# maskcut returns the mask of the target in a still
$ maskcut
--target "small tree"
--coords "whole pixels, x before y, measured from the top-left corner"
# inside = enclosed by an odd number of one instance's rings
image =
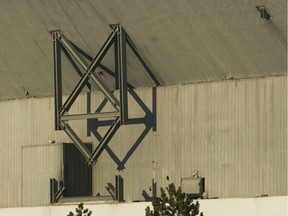
[[[165,191],[162,187],[160,189],[161,193],[161,197],[154,197],[152,201],[153,209],[155,210],[151,210],[149,206],[145,209],[146,213],[146,216],[197,216],[199,213],[199,202],[193,203],[193,200],[187,198],[183,192],[182,194],[182,191],[180,187],[176,190],[175,184],[171,183],[166,188],[166,189],[168,193],[168,197]],[[201,211],[200,216],[203,216],[203,213]]]
[[[85,210],[84,207],[83,203],[80,203],[76,209],[75,208],[76,213],[74,215],[74,213],[70,211],[68,215],[66,216],[90,216],[92,215],[92,211],[88,211],[90,210],[86,208]]]

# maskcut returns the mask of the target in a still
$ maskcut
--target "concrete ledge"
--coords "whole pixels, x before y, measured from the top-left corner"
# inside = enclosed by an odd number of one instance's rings
[[[287,216],[287,206],[288,196],[280,196],[278,197],[248,198],[213,199],[200,200],[200,209],[204,214],[206,216],[275,216]],[[92,211],[92,216],[145,216],[145,208],[152,205],[148,202],[129,203],[109,204],[97,204],[88,202],[83,205]],[[0,209],[0,216],[5,216],[9,215],[18,216],[28,215],[47,216],[66,216],[71,210],[73,213],[77,206],[76,204],[70,205],[55,205],[39,207],[11,208],[4,208]]]

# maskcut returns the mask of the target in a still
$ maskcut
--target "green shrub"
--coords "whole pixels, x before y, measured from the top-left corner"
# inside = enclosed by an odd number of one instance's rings
[[[182,191],[180,187],[176,190],[175,184],[171,183],[166,188],[168,195],[166,193],[164,189],[160,188],[161,193],[161,197],[154,197],[152,201],[153,209],[152,211],[149,206],[145,209],[146,213],[146,216],[195,216],[199,215],[199,202],[194,203],[193,200],[187,198],[183,192],[182,194]],[[203,216],[203,213],[201,211],[200,216]]]

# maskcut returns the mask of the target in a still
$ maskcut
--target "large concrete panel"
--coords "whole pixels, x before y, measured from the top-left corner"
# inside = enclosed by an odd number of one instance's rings
[[[172,182],[179,186],[181,178],[192,177],[193,172],[198,171],[201,177],[205,177],[206,183],[206,189],[209,197],[253,197],[265,194],[272,196],[287,195],[287,76],[279,76],[260,79],[235,80],[197,84],[162,87],[157,88],[157,131],[149,130],[145,135],[145,124],[122,126],[109,143],[109,147],[102,154],[93,168],[93,194],[109,195],[104,186],[109,182],[115,184],[115,175],[120,174],[124,180],[124,197],[126,201],[143,200],[142,193],[144,189],[151,196],[152,178],[157,182],[158,194],[160,186],[164,187]],[[49,198],[47,186],[47,181],[54,176],[62,178],[61,155],[60,147],[62,143],[72,142],[62,131],[54,131],[53,111],[53,98],[45,98],[17,100],[0,102],[0,142],[1,146],[0,157],[0,207],[46,205]],[[84,142],[91,142],[94,149],[98,142],[93,134],[89,135],[88,129],[97,125],[93,124],[88,127],[86,121],[74,121],[71,125]],[[129,118],[144,117],[144,112],[130,95],[129,98]],[[152,90],[148,88],[136,89],[136,92],[149,109],[152,109]],[[87,111],[87,95],[81,95],[71,109],[71,113],[82,113]],[[98,92],[92,92],[91,110],[95,110],[104,97]],[[98,131],[102,136],[108,127],[99,127]],[[48,145],[48,140],[55,140],[57,148]],[[104,109],[108,111],[111,107],[107,104]],[[35,183],[32,187],[32,178]]]

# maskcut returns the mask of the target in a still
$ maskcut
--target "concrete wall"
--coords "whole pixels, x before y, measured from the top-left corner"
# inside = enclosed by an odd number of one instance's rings
[[[250,198],[244,198],[206,200],[200,200],[200,211],[204,213],[205,216],[276,216],[287,216],[287,197],[281,197]],[[84,204],[84,207],[92,211],[92,216],[145,216],[145,209],[148,205],[151,206],[151,203],[139,202],[141,203],[108,204]],[[5,216],[9,215],[18,216],[28,215],[47,216],[62,216],[67,215],[70,211],[75,212],[76,205],[67,205],[63,206],[49,206],[37,207],[15,208],[0,208],[0,216]]]
[[[124,195],[126,201],[143,200],[142,193],[144,189],[151,196],[149,189],[153,178],[157,181],[158,191],[160,186],[164,187],[172,182],[180,186],[180,179],[184,177],[191,177],[193,172],[199,170],[199,175],[206,178],[206,189],[209,197],[253,197],[265,194],[272,196],[287,195],[287,76],[280,76],[257,79],[235,80],[178,86],[157,87],[157,131],[149,130],[144,137],[143,132],[145,128],[144,124],[121,126],[113,138],[93,169],[93,194],[109,195],[104,186],[109,182],[114,183],[116,174],[120,174],[124,180]],[[30,99],[0,102],[0,207],[25,206],[47,205],[49,201],[49,177],[59,179],[63,177],[62,168],[62,152],[61,143],[72,141],[61,131],[54,131],[54,111],[53,98]],[[98,142],[93,134],[89,135],[89,129],[96,127],[95,123],[87,127],[86,121],[74,121],[71,125],[84,142],[92,142],[94,149]],[[130,95],[129,98],[129,118],[144,117],[144,112]],[[87,95],[81,95],[71,109],[71,113],[80,113],[87,112]],[[136,92],[150,110],[152,108],[152,89],[137,89]],[[104,97],[98,93],[93,93],[91,97],[91,110],[95,111]],[[98,133],[103,135],[107,127],[98,128]],[[56,144],[47,144],[48,140],[56,140]],[[103,110],[110,110],[112,106],[106,105]],[[119,164],[126,169],[117,170]],[[138,143],[139,137],[143,139]]]

